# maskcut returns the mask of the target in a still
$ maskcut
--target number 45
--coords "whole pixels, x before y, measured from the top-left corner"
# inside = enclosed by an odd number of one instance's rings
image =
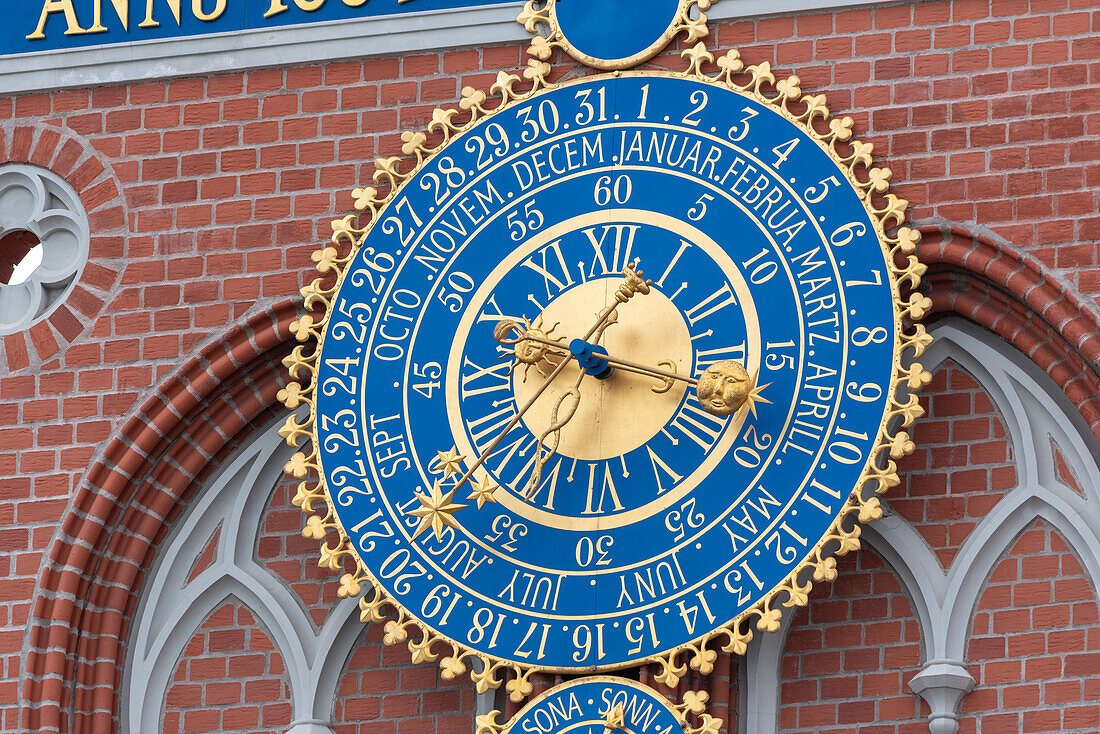
[[[412,384],[411,388],[430,400],[433,396],[434,390],[440,387],[439,379],[442,373],[442,366],[438,363],[432,362],[423,365],[417,364],[413,364],[413,372],[415,376],[427,380],[424,382]]]

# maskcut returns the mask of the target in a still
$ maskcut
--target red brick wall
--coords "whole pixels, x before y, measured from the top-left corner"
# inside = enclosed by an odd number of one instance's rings
[[[432,665],[410,666],[406,648],[383,646],[380,626],[375,625],[363,637],[348,660],[337,691],[334,721],[336,734],[468,734],[472,729],[476,696],[472,686],[466,680],[446,682],[440,679],[438,669]]]
[[[289,686],[281,656],[248,609],[239,603],[228,602],[213,612],[194,634],[184,650],[166,695],[162,727],[163,734],[199,733],[245,731],[260,734],[277,734],[286,730],[290,722]]]
[[[1064,734],[1091,734],[1100,730],[1100,621],[1095,594],[1077,559],[1058,532],[1040,520],[1021,534],[994,569],[981,596],[974,618],[967,654],[977,686],[964,701],[960,734],[1000,734],[1004,732],[1060,732]]]
[[[269,501],[269,507],[262,516],[256,552],[257,559],[296,594],[318,629],[324,622],[328,611],[337,600],[338,584],[332,583],[334,576],[332,572],[318,567],[317,561],[319,552],[317,542],[302,537],[303,516],[301,509],[291,504],[290,500],[298,483],[288,479],[280,482],[274,489]]]
[[[898,464],[905,473],[902,485],[891,491],[887,500],[890,507],[914,526],[936,552],[943,567],[949,568],[958,550],[975,526],[1017,481],[1011,446],[999,413],[987,393],[972,376],[952,361],[936,371],[920,399],[927,413],[912,433],[917,450]]]
[[[923,734],[928,731],[919,700],[907,687],[908,682],[921,668],[921,644],[919,627],[910,603],[897,578],[873,550],[865,549],[838,561],[838,581],[818,589],[807,608],[799,610],[793,619],[782,664],[780,730],[785,734]]]
[[[192,637],[184,649],[167,692],[162,723],[164,734],[231,732],[274,734],[285,732],[291,721],[290,689],[281,656],[245,606],[230,601],[213,612]],[[382,645],[380,626],[369,628],[351,652],[340,679],[334,709],[335,732],[343,734],[469,734],[474,712],[475,692],[464,682],[442,682],[434,666],[410,666],[406,650]]]
[[[373,156],[397,154],[402,130],[424,125],[433,106],[454,103],[462,85],[487,88],[498,69],[520,67],[520,45],[0,97],[0,159],[40,164],[70,179],[93,216],[92,259],[67,305],[28,334],[3,338],[0,379],[0,465],[7,469],[0,496],[0,729],[56,730],[88,715],[109,723],[117,705],[113,677],[85,660],[122,660],[126,621],[132,615],[142,573],[164,532],[162,518],[174,516],[214,457],[224,456],[274,400],[274,369],[293,311],[284,305],[309,274],[309,253],[328,237],[328,220],[349,208],[346,190],[369,177]],[[1100,347],[1094,307],[1100,292],[1096,242],[1100,235],[1100,9],[1095,0],[960,0],[898,4],[725,23],[714,31],[721,47],[739,46],[747,62],[771,61],[784,73],[796,71],[807,91],[826,92],[833,109],[848,113],[901,183],[896,189],[928,232],[942,229],[921,254],[936,265],[929,280],[939,312],[958,312],[1002,334],[1056,378],[1095,430],[1100,430],[1096,375]]]

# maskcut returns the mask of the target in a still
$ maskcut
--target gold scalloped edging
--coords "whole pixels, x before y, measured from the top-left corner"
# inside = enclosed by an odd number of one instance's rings
[[[719,734],[723,720],[705,713],[710,694],[704,690],[696,691],[690,690],[685,693],[680,703],[671,703],[663,694],[649,687],[632,680],[603,675],[580,678],[557,685],[541,693],[506,722],[500,723],[496,721],[500,713],[497,709],[476,717],[475,722],[475,734],[506,734],[529,709],[543,699],[551,696],[563,688],[576,686],[583,683],[606,680],[643,689],[666,704],[682,727],[685,734]]]
[[[594,57],[579,50],[569,41],[558,24],[554,7],[558,0],[528,0],[517,19],[529,33],[535,34],[527,53],[543,61],[548,61],[554,48],[560,48],[574,59],[591,67],[606,71],[628,69],[647,61],[658,54],[678,35],[683,34],[684,43],[690,45],[709,35],[706,12],[712,4],[712,0],[680,0],[676,15],[666,31],[646,49],[628,57],[610,60]],[[693,7],[698,7],[698,18],[691,18]],[[548,27],[549,31],[545,36],[539,33],[540,27]]]
[[[768,62],[746,66],[735,49],[717,58],[700,42],[680,55],[689,62],[686,71],[647,73],[689,79],[735,91],[771,108],[799,126],[830,155],[864,202],[886,255],[895,309],[895,361],[888,401],[875,446],[854,489],[828,531],[790,574],[752,607],[724,625],[661,655],[619,666],[657,663],[659,684],[674,687],[690,668],[705,676],[713,671],[718,651],[743,654],[753,635],[750,621],[761,631],[776,632],[784,607],[805,606],[813,583],[835,580],[836,558],[860,547],[860,523],[880,518],[883,512],[877,495],[899,483],[895,460],[915,450],[906,429],[924,412],[914,393],[932,378],[918,361],[932,339],[919,322],[932,306],[931,300],[916,290],[926,269],[914,254],[921,237],[917,230],[903,226],[908,202],[888,192],[891,170],[872,167],[872,146],[854,139],[851,117],[831,118],[823,95],[802,94],[798,76],[777,80]],[[471,126],[541,92],[562,86],[548,81],[550,66],[536,56],[521,73],[531,87],[520,91],[521,76],[500,72],[488,95],[469,86],[462,89],[459,109],[435,109],[426,132],[403,132],[403,157],[377,158],[372,186],[353,190],[355,207],[367,221],[360,225],[355,214],[333,221],[332,244],[311,255],[321,276],[300,290],[309,311],[324,310],[318,317],[308,313],[290,326],[300,343],[284,361],[293,380],[278,396],[289,410],[309,405],[309,417],[300,423],[296,414],[289,415],[279,433],[295,449],[307,438],[311,448],[293,454],[285,470],[300,482],[292,502],[308,515],[302,535],[321,542],[319,566],[340,572],[346,559],[356,570],[340,577],[339,597],[359,596],[362,622],[384,622],[385,644],[408,643],[414,663],[438,661],[445,680],[469,671],[479,693],[504,686],[514,702],[531,694],[530,674],[551,668],[524,665],[480,653],[428,627],[389,596],[358,559],[337,520],[321,472],[316,432],[315,377],[330,306],[340,288],[346,269],[382,210],[423,164]],[[902,285],[911,290],[907,299],[900,295]],[[333,284],[325,286],[325,276],[335,276]],[[477,659],[481,665],[469,667],[466,661]],[[903,402],[897,395],[902,387],[907,395]],[[335,533],[335,544],[328,544],[329,532]],[[323,501],[324,515],[313,506]]]

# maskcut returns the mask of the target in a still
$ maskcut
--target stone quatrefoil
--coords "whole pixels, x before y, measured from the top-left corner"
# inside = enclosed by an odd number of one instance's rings
[[[0,336],[24,331],[47,317],[65,301],[88,260],[90,234],[88,217],[77,193],[66,181],[51,172],[36,166],[21,164],[0,164],[0,240],[12,233],[31,232],[42,245],[42,262],[25,281],[16,285],[0,284]]]

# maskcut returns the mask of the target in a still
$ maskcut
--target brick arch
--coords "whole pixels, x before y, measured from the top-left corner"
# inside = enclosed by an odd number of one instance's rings
[[[286,380],[280,359],[290,350],[289,324],[297,317],[297,305],[288,299],[248,319],[209,344],[160,385],[156,392],[126,421],[88,471],[55,535],[37,585],[27,640],[21,722],[25,729],[38,732],[113,731],[115,724],[127,629],[135,610],[144,573],[171,524],[186,504],[192,492],[252,431],[281,409],[275,395]]]
[[[1100,441],[1100,320],[1090,306],[1084,304],[1067,288],[1050,277],[1043,266],[1033,258],[1021,255],[1009,247],[972,234],[960,227],[921,227],[923,239],[917,254],[929,268],[924,283],[930,290],[934,314],[958,314],[999,335],[1029,357],[1059,385],[1087,423],[1094,436]]]
[[[27,163],[49,170],[66,180],[79,195],[88,216],[91,231],[88,262],[68,298],[50,316],[25,331],[0,338],[0,365],[6,365],[9,372],[14,373],[44,362],[55,356],[92,326],[119,281],[129,246],[127,211],[120,183],[108,161],[89,141],[67,129],[48,124],[0,125],[0,163]]]

